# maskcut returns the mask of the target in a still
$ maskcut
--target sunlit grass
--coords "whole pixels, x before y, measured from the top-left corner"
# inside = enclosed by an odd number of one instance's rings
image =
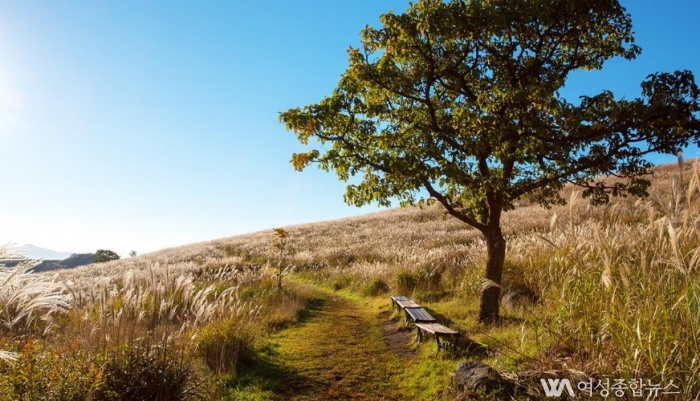
[[[100,388],[101,370],[109,358],[140,357],[117,351],[146,341],[172,350],[162,362],[175,363],[184,351],[188,355],[185,368],[202,391],[185,393],[215,399],[279,399],[286,391],[282,386],[288,375],[312,376],[324,363],[355,364],[339,375],[357,375],[375,368],[357,362],[355,352],[374,352],[376,366],[391,374],[366,378],[359,390],[321,378],[331,393],[341,398],[352,390],[373,394],[383,390],[401,399],[451,398],[450,376],[459,360],[479,360],[511,375],[530,370],[573,370],[628,379],[639,377],[666,384],[672,378],[686,395],[700,392],[700,254],[696,248],[700,238],[700,165],[686,163],[682,183],[676,165],[658,168],[650,199],[621,199],[605,207],[591,207],[570,187],[564,191],[570,205],[549,210],[525,203],[505,215],[503,227],[509,243],[502,291],[529,289],[538,301],[502,305],[503,324],[489,327],[477,322],[485,246],[478,233],[452,218],[445,219],[439,208],[410,208],[315,224],[286,227],[284,262],[290,273],[278,290],[279,249],[271,245],[272,231],[268,231],[160,251],[149,255],[48,274],[27,274],[30,264],[12,269],[0,267],[0,388],[7,399],[21,398],[18,394],[83,394],[87,400]],[[456,353],[437,353],[433,340],[405,345],[417,353],[411,360],[395,360],[382,342],[378,316],[389,309],[389,295],[401,293],[421,303],[442,323],[464,334]],[[323,344],[331,351],[336,344],[322,341],[323,319],[307,324],[318,300],[325,297],[346,305],[364,322],[356,342],[345,336],[357,327],[343,324],[334,335],[353,342],[347,353],[338,352],[322,357],[304,357]],[[16,386],[28,371],[40,378],[31,389]],[[143,370],[154,359],[142,353]],[[285,370],[264,361],[285,362]],[[397,326],[404,317],[394,313]],[[49,363],[63,357],[66,364]]]

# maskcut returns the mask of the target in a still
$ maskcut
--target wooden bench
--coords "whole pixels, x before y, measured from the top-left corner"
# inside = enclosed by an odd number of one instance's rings
[[[406,325],[412,321],[415,323],[429,323],[436,322],[436,319],[432,316],[422,307],[416,308],[406,308],[404,309],[406,317],[405,320]]]
[[[416,324],[418,342],[420,343],[424,335],[429,334],[435,337],[437,345],[437,353],[441,348],[446,350],[455,348],[460,337],[460,333],[438,323],[421,323],[417,322]]]
[[[414,308],[420,308],[421,306],[413,301],[411,300],[400,300],[395,302],[397,306],[401,309]]]
[[[399,308],[397,304],[395,303],[398,301],[410,301],[410,299],[405,296],[391,296],[392,304],[392,309],[395,307]]]
[[[437,353],[441,349],[454,349],[460,337],[460,333],[436,322],[438,321],[424,308],[415,302],[404,296],[391,296],[392,304],[392,310],[395,305],[399,310],[403,309],[405,313],[405,324],[408,325],[411,321],[414,322],[417,330],[417,340],[420,343],[425,335],[434,335],[437,345]]]

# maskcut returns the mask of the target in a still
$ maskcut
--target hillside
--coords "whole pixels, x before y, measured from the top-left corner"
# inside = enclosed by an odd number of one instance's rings
[[[30,270],[35,273],[52,271],[62,269],[70,269],[96,263],[95,254],[89,253],[84,254],[73,254],[62,260],[43,260],[37,265]]]
[[[444,213],[439,204],[427,207],[397,208],[365,215],[323,222],[286,227],[289,248],[288,261],[298,270],[341,269],[345,271],[359,271],[372,275],[430,266],[443,266],[458,271],[471,266],[484,254],[479,232]],[[577,224],[591,217],[598,218],[614,213],[618,219],[624,215],[633,218],[640,211],[639,202],[650,205],[660,202],[671,202],[673,178],[679,172],[675,163],[656,167],[651,191],[652,195],[646,201],[633,198],[617,198],[607,207],[594,207],[580,197],[580,190],[568,187],[561,196],[569,202],[566,206],[547,209],[522,199],[520,207],[504,214],[502,228],[510,243],[509,257],[515,257],[513,249],[521,245],[517,239],[530,241],[532,233],[544,233],[551,230],[553,216],[557,215],[557,225]],[[72,272],[63,272],[66,279],[86,274],[92,277],[113,275],[115,270],[134,268],[148,262],[165,264],[179,271],[190,271],[194,265],[212,268],[245,264],[263,264],[278,259],[278,250],[271,246],[272,229],[264,231],[157,251],[137,258],[121,260],[105,264],[87,266]],[[684,167],[685,182],[692,175],[692,161],[686,161]]]
[[[504,216],[503,227],[508,240],[503,307],[504,320],[499,327],[476,324],[485,250],[478,232],[443,214],[438,206],[398,209],[332,221],[288,227],[283,253],[274,247],[272,230],[164,250],[139,257],[54,272],[35,276],[55,284],[51,297],[63,297],[48,316],[66,315],[61,320],[46,319],[60,329],[47,336],[57,349],[79,348],[57,377],[75,375],[85,378],[69,384],[48,376],[44,385],[98,396],[125,380],[163,369],[149,347],[167,338],[164,358],[190,354],[187,380],[191,393],[210,399],[374,399],[381,393],[388,399],[481,399],[482,395],[457,394],[449,382],[459,360],[482,361],[529,387],[530,394],[521,398],[543,397],[538,380],[526,381],[535,372],[559,372],[560,376],[635,378],[665,383],[672,380],[689,399],[700,391],[700,368],[690,356],[699,352],[697,296],[700,291],[698,239],[700,164],[685,163],[681,182],[676,164],[656,168],[651,196],[647,199],[622,198],[605,207],[592,207],[571,187],[563,195],[570,204],[549,210],[525,202]],[[435,355],[434,343],[417,344],[412,333],[404,329],[402,317],[390,311],[388,295],[401,293],[419,301],[445,324],[466,334],[457,352]],[[6,332],[0,332],[0,348],[23,355]],[[115,369],[98,377],[86,367],[98,362]],[[281,292],[274,276],[280,263],[287,267]],[[0,390],[8,390],[15,371],[7,369]],[[511,296],[525,290],[535,295],[536,302]],[[117,349],[124,343],[136,353],[123,354]],[[56,355],[38,347],[31,352]],[[99,382],[86,391],[89,380]]]
[[[24,257],[11,257],[15,254],[10,253],[10,259],[4,259],[0,258],[0,264],[11,269],[20,265],[28,264],[32,267],[27,271],[35,273],[48,272],[61,269],[70,269],[95,263],[96,259],[95,254],[90,253],[80,254],[71,254],[64,259],[57,260],[51,259],[35,260],[38,258],[32,257],[31,259]]]

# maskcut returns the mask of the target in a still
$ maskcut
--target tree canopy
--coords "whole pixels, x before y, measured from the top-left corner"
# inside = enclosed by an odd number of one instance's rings
[[[95,259],[97,263],[102,263],[120,259],[120,256],[115,252],[111,250],[110,250],[101,249],[97,250],[95,255]]]
[[[499,285],[503,261],[494,247],[505,248],[500,229],[501,212],[514,208],[515,199],[532,194],[543,205],[561,204],[560,189],[568,182],[585,188],[583,194],[597,203],[606,203],[611,195],[644,195],[650,183],[646,176],[651,165],[644,157],[652,153],[674,154],[700,137],[699,93],[691,71],[651,73],[641,84],[641,97],[621,100],[608,90],[573,103],[559,94],[572,71],[601,69],[605,61],[618,56],[632,61],[642,51],[634,42],[631,18],[616,0],[420,0],[403,13],[381,15],[382,28],[364,28],[360,48],[349,48],[349,65],[332,94],[318,103],[281,112],[280,119],[304,145],[313,140],[319,148],[292,155],[292,165],[299,171],[313,163],[347,181],[356,175],[362,179],[346,187],[345,202],[358,206],[373,202],[388,206],[394,198],[404,205],[425,201],[439,201],[449,214],[484,233],[490,248],[486,278]],[[497,291],[492,291],[487,300],[482,296],[482,321],[497,318]],[[627,178],[611,183],[598,178],[611,174]],[[484,301],[493,306],[485,312]]]

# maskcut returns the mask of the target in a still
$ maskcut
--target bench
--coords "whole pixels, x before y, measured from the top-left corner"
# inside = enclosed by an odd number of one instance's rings
[[[401,309],[414,308],[420,308],[421,306],[413,301],[411,300],[400,300],[395,302],[397,306]]]
[[[437,345],[437,353],[441,348],[446,350],[455,348],[460,337],[460,333],[438,323],[416,323],[417,335],[418,342],[420,343],[424,335],[429,334],[435,337]]]
[[[395,303],[398,301],[410,301],[410,299],[405,296],[391,296],[392,304],[392,309],[395,307],[399,308],[397,307],[399,306]]]
[[[392,304],[392,309],[396,306],[399,310],[403,309],[405,312],[405,322],[407,326],[411,321],[416,322],[434,322],[436,321],[425,309],[415,302],[404,296],[391,296]]]
[[[425,335],[434,335],[437,345],[437,353],[441,349],[454,349],[460,337],[460,333],[441,324],[437,323],[436,319],[424,308],[415,302],[404,296],[391,296],[392,304],[392,310],[395,305],[399,310],[403,309],[405,313],[405,324],[407,325],[412,321],[414,322],[417,330],[417,339],[419,344]]]
[[[406,317],[405,322],[407,326],[410,321],[412,321],[415,323],[427,323],[436,322],[436,319],[432,316],[422,307],[416,308],[404,308]]]

